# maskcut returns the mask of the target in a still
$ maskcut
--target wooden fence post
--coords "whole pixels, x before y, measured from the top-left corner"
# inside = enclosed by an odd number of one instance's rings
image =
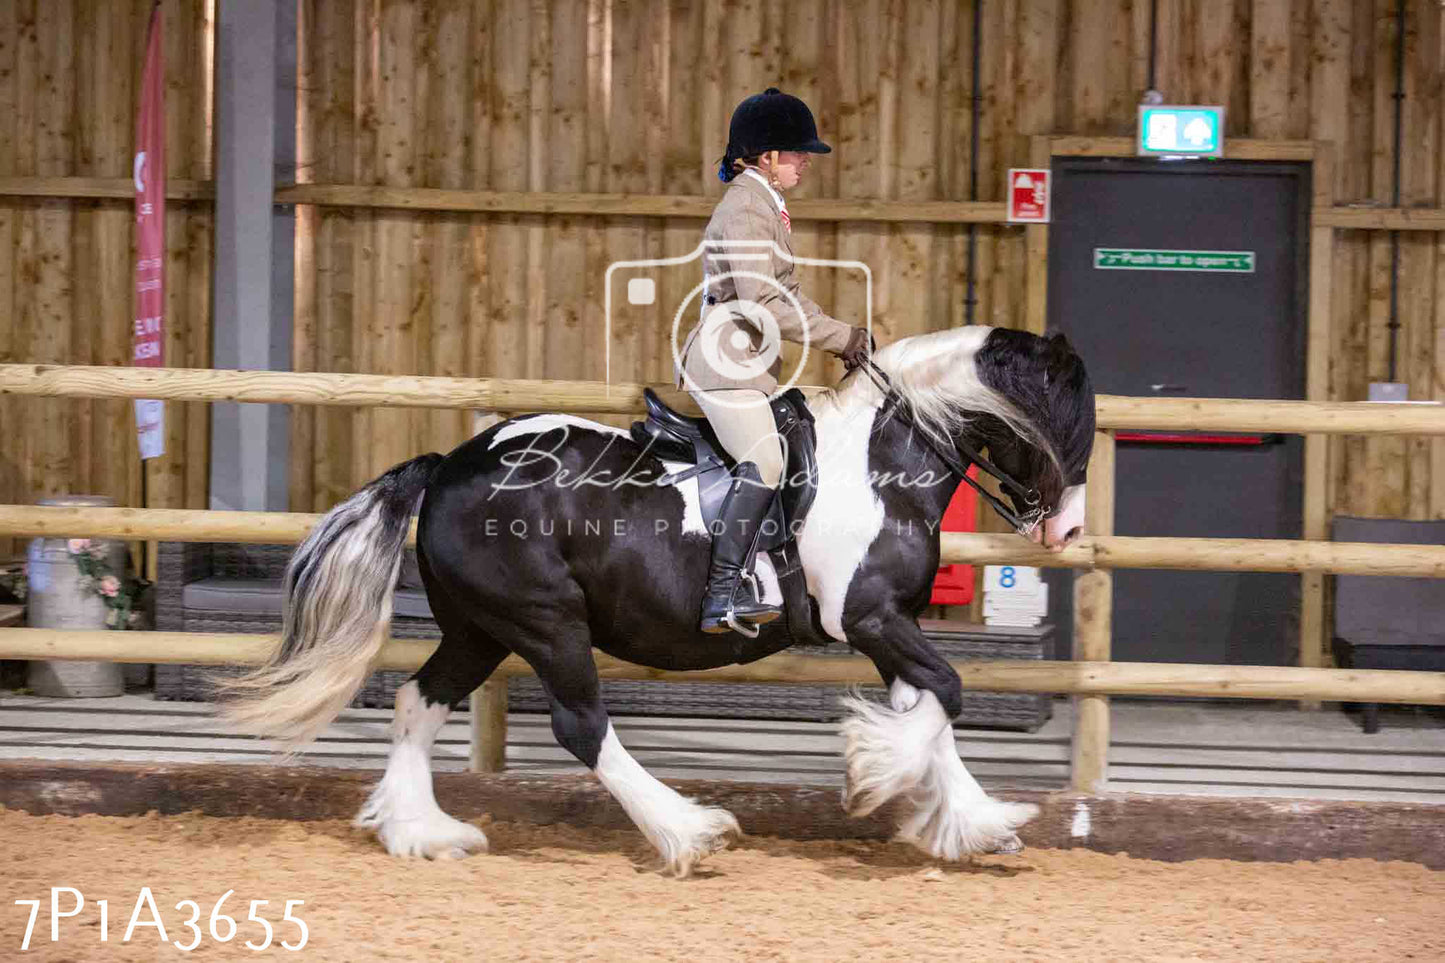
[[[501,772],[505,770],[508,702],[507,679],[502,673],[498,673],[471,693],[469,769],[473,772]],[[472,427],[474,436],[510,417],[504,413],[478,409],[474,411]]]
[[[1110,733],[1109,701],[1107,696],[1084,695],[1074,697],[1075,719],[1072,748],[1071,786],[1075,792],[1097,794],[1106,791],[1108,775],[1107,762]],[[1111,660],[1112,610],[1112,572],[1107,569],[1093,569],[1077,574],[1074,589],[1074,661],[1106,662]],[[1109,535],[1113,533],[1115,478],[1115,438],[1111,430],[1096,433],[1088,474],[1086,535]]]
[[[507,678],[499,673],[471,693],[471,713],[470,771],[475,772],[501,772],[505,770],[508,702]]]

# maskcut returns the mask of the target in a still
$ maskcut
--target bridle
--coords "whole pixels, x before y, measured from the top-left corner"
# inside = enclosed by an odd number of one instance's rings
[[[881,412],[884,417],[895,414],[915,429],[932,452],[953,472],[977,491],[993,510],[1020,534],[1029,538],[1048,512],[1040,505],[1041,497],[1036,489],[1028,488],[992,463],[965,441],[955,440],[956,446],[969,461],[997,480],[1002,488],[1021,503],[1030,507],[1021,516],[983,487],[967,473],[969,466],[960,461],[955,453],[936,444],[928,432],[920,430],[901,394],[893,385],[891,377],[869,358],[864,362],[863,370],[885,396]]]

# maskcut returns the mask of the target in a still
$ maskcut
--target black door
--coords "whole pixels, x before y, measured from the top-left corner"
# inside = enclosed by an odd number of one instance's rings
[[[1289,399],[1304,397],[1305,270],[1309,185],[1307,166],[1275,163],[1093,159],[1058,159],[1049,250],[1049,321],[1070,336],[1086,362],[1098,392],[1119,395]],[[1136,432],[1118,443],[1115,532],[1120,535],[1261,538],[1298,538],[1301,530],[1302,438],[1230,435],[1179,438]],[[1113,622],[1114,656],[1118,660],[1288,665],[1297,641],[1298,575],[1124,570],[1116,572]]]

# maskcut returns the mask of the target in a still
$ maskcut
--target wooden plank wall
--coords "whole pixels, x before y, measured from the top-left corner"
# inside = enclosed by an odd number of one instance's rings
[[[0,177],[129,177],[134,146],[134,114],[151,0],[8,0],[0,5]],[[0,197],[0,361],[125,365],[130,361],[133,275],[133,205],[130,201]],[[141,475],[130,402],[0,398],[0,503],[26,503],[56,492],[110,494],[121,505],[140,505]],[[169,171],[171,178],[207,180],[211,175],[210,119],[211,3],[165,0]],[[211,218],[209,205],[173,202],[168,207],[166,362],[174,365],[209,366]],[[170,404],[168,415],[168,454],[150,465],[148,504],[169,507],[205,507],[208,462],[206,406]],[[0,541],[0,555],[15,549],[8,539]]]
[[[970,97],[966,64],[973,26],[968,8],[953,3],[815,0],[713,3],[509,0],[338,4],[308,0],[303,2],[302,167],[307,181],[444,188],[721,195],[715,172],[733,105],[771,83],[798,93],[811,103],[836,153],[818,160],[796,197],[968,200]],[[608,353],[614,380],[665,380],[671,375],[673,313],[701,277],[696,263],[658,273],[660,296],[654,310],[617,310],[607,340],[605,269],[613,260],[685,255],[700,242],[702,222],[687,218],[382,213],[326,208],[303,213],[298,251],[297,361],[307,369],[603,379]],[[874,322],[883,340],[963,322],[966,228],[958,225],[798,222],[794,248],[804,256],[863,260],[874,269]],[[379,413],[297,412],[293,452],[293,507],[319,510],[420,445],[445,450],[466,435],[458,419],[414,415],[381,423]],[[980,227],[978,320],[1014,324],[1023,298],[1022,237],[1017,228]],[[1015,160],[1013,59],[991,53],[982,155],[990,166]],[[841,318],[861,322],[867,310],[862,273],[807,267],[804,288]],[[389,262],[386,221],[403,220],[413,232],[405,263]],[[842,368],[814,350],[803,367],[805,384],[834,378]],[[998,199],[1002,173],[980,178],[979,200]],[[986,28],[1013,32],[1016,18],[992,14]],[[696,313],[695,301],[680,323],[684,334]]]
[[[307,181],[452,188],[719,195],[714,171],[732,106],[744,95],[775,83],[808,99],[836,153],[818,160],[797,197],[969,200],[974,4],[931,0],[742,0],[702,4],[644,0],[358,0],[353,5],[304,0],[302,144]],[[304,210],[298,254],[297,366],[314,369],[575,378],[604,377],[603,275],[611,260],[685,254],[700,238],[697,219]],[[1338,144],[1335,192],[1342,203],[1388,204],[1392,197],[1393,0],[1157,0],[1156,82],[1171,101],[1224,103],[1231,137],[1329,140]],[[980,0],[978,200],[999,200],[1006,167],[1027,164],[1027,137],[1047,133],[1129,135],[1150,65],[1148,0]],[[800,255],[864,260],[874,269],[874,321],[883,340],[963,322],[969,229],[959,225],[799,222],[794,237]],[[323,509],[390,462],[424,447],[445,449],[465,436],[465,422],[450,416],[298,412],[293,472],[295,508]],[[1383,232],[1347,231],[1336,243],[1332,398],[1356,400],[1388,369],[1390,240]],[[1445,518],[1445,442],[1358,438],[1338,443],[1331,468],[1337,512]],[[1402,204],[1439,207],[1441,199],[1441,13],[1439,4],[1410,0],[1408,18]],[[1435,350],[1445,328],[1435,293],[1445,271],[1439,236],[1423,231],[1400,239],[1399,374],[1417,398],[1439,398],[1445,353]],[[662,276],[657,309],[617,311],[610,334],[612,378],[662,380],[670,375],[670,316],[699,273],[689,265]],[[1017,228],[987,224],[977,228],[977,321],[1024,327],[1024,242]],[[862,285],[838,272],[808,269],[804,282],[815,298],[846,320],[863,316]],[[835,376],[837,363],[813,355],[804,371],[807,382]]]
[[[1031,134],[1130,134],[1150,64],[1149,0],[979,0],[980,88],[972,90],[974,3],[942,0],[300,0],[299,138],[302,181],[470,189],[719,195],[714,170],[733,105],[771,83],[807,97],[836,153],[817,162],[798,197],[968,200],[972,103],[979,95],[978,200],[999,200],[1005,168],[1026,163]],[[604,268],[614,259],[686,254],[700,237],[697,219],[440,213],[304,207],[298,212],[296,367],[311,370],[600,378],[609,347],[614,379],[664,379],[671,369],[670,314],[698,279],[691,268],[662,276],[657,309],[622,312],[604,339]],[[1157,0],[1156,82],[1171,101],[1226,103],[1229,136],[1335,142],[1334,190],[1339,203],[1391,203],[1395,0]],[[0,9],[0,176],[124,175],[147,1],[15,0]],[[0,199],[0,359],[123,364],[127,355],[129,216],[125,202]],[[883,340],[962,322],[967,278],[967,226],[799,221],[794,242],[800,254],[864,260],[874,268],[874,319]],[[120,403],[0,400],[0,422],[11,428],[0,456],[0,500],[25,502],[47,491],[104,490],[131,504],[139,494],[128,407]],[[393,460],[460,440],[468,422],[455,414],[296,410],[291,500],[297,509],[324,509]],[[1389,372],[1391,240],[1385,232],[1339,231],[1334,256],[1332,398],[1355,400]],[[1333,446],[1331,504],[1337,512],[1445,518],[1445,442],[1352,438]],[[1400,203],[1442,206],[1442,29],[1439,3],[1409,0]],[[172,177],[209,178],[211,0],[167,0]],[[1400,236],[1398,375],[1419,399],[1445,394],[1442,238],[1428,231]],[[210,214],[206,205],[172,205],[168,359],[203,367],[209,359]],[[977,227],[977,321],[1023,327],[1025,244],[1017,227]],[[171,456],[149,476],[155,505],[204,503],[206,415],[171,408]],[[807,289],[837,316],[854,321],[865,308],[858,279],[809,269]],[[811,357],[804,380],[832,378],[837,362]]]

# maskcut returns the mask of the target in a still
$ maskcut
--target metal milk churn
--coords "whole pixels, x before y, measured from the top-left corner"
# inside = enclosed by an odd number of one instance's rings
[[[69,549],[70,538],[36,538],[29,543],[27,554],[29,593],[27,600],[27,623],[30,627],[105,630],[108,607],[93,587],[83,578]],[[38,695],[49,697],[94,697],[122,695],[124,688],[124,672],[120,663],[70,660],[30,661],[26,685]],[[124,574],[127,560],[126,544],[118,540],[89,539],[89,551],[106,560],[118,577]],[[68,507],[113,507],[113,498],[93,495],[60,495],[40,499],[40,505]]]

